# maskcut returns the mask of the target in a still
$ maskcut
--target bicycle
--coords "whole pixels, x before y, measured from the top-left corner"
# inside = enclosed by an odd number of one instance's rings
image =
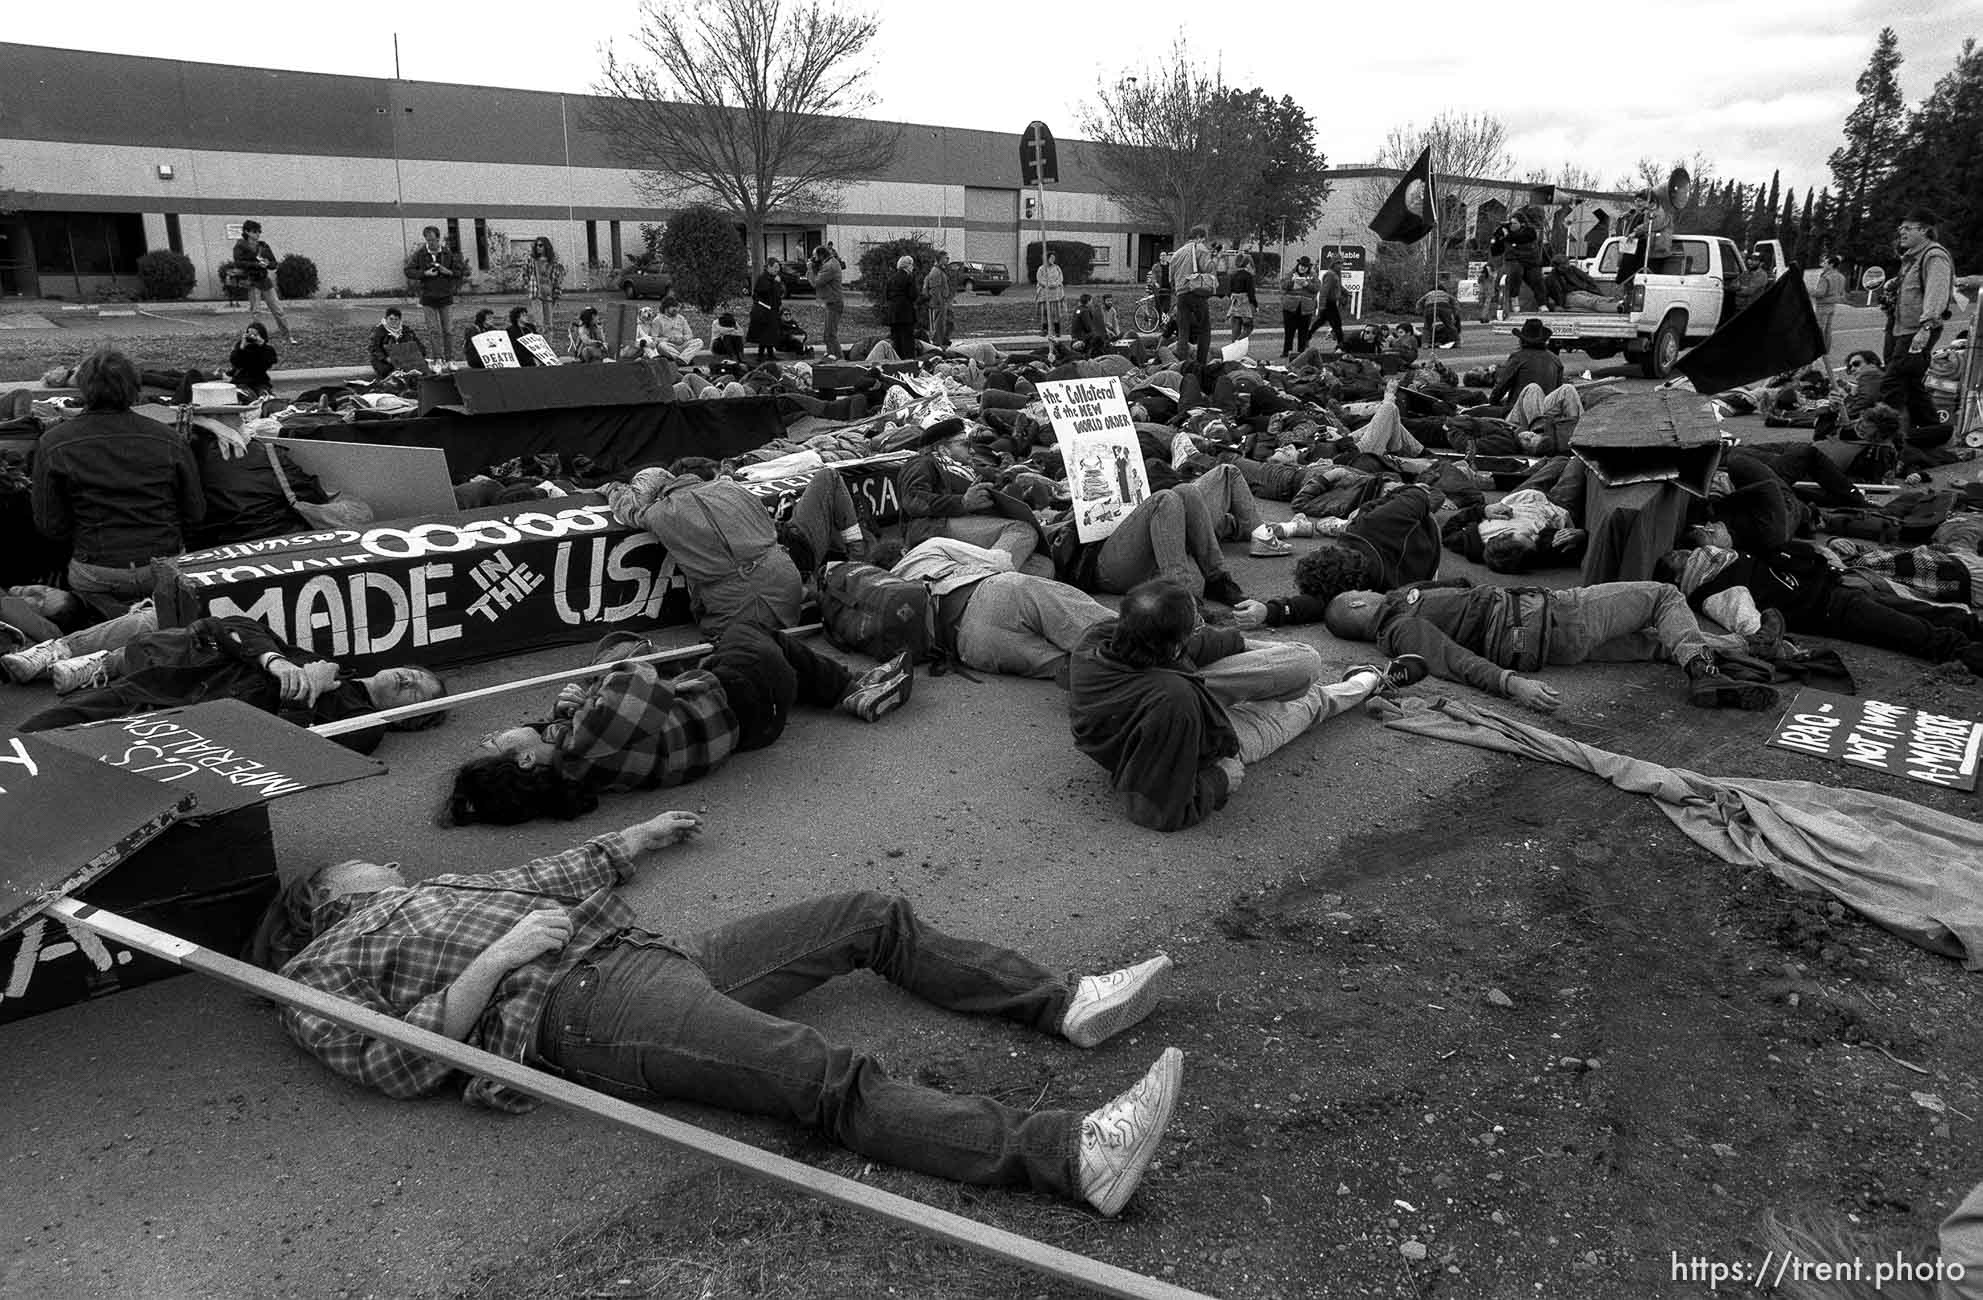
[[[1148,294],[1136,301],[1133,318],[1135,326],[1139,334],[1161,334],[1167,336],[1176,331],[1176,320],[1174,308],[1159,311],[1155,294]],[[1174,297],[1165,295],[1174,302]]]

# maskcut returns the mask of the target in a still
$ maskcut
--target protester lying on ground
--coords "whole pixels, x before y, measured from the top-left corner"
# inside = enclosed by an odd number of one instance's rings
[[[120,351],[104,347],[80,364],[74,377],[86,410],[47,431],[39,441],[33,463],[32,506],[37,531],[52,541],[71,543],[66,585],[101,617],[113,617],[153,591],[152,559],[184,553],[186,531],[202,519],[206,508],[193,452],[171,427],[131,412],[141,393],[141,378],[135,365]]]
[[[1777,693],[1765,684],[1735,680],[1722,673],[1687,600],[1677,588],[1664,582],[1626,582],[1557,590],[1422,584],[1390,592],[1349,591],[1330,599],[1323,621],[1333,635],[1345,640],[1374,641],[1381,653],[1421,655],[1432,673],[1547,712],[1560,707],[1560,695],[1549,685],[1526,675],[1543,667],[1595,662],[1673,662],[1686,673],[1688,703],[1705,708],[1765,709],[1775,705]]]
[[[1156,1008],[1171,963],[1163,955],[1099,976],[1066,977],[1015,952],[945,934],[920,921],[907,899],[866,892],[824,896],[668,940],[642,929],[619,892],[644,854],[689,840],[703,828],[695,813],[672,811],[515,869],[479,875],[444,875],[410,886],[394,865],[348,860],[287,883],[264,923],[256,955],[290,979],[517,1062],[645,1099],[685,1101],[814,1126],[860,1156],[967,1183],[1024,1186],[1086,1203],[1106,1216],[1123,1209],[1153,1157],[1177,1099],[1183,1056],[1170,1047],[1137,1085],[1095,1111],[1021,1110],[987,1097],[957,1096],[889,1077],[879,1061],[774,1013],[791,999],[841,974],[866,968],[935,1006],[1001,1017],[1090,1048],[1141,1022]],[[399,1100],[458,1090],[469,1104],[518,1114],[535,1108],[536,1098],[293,1006],[282,1018],[290,1038],[336,1073]]]
[[[723,764],[733,752],[765,747],[779,739],[794,704],[843,712],[872,723],[908,701],[914,674],[906,653],[859,675],[771,625],[774,613],[760,600],[729,623],[700,667],[668,675],[664,665],[629,660],[654,652],[653,644],[629,633],[611,634],[599,643],[592,662],[614,665],[609,671],[561,690],[550,721],[489,733],[454,777],[445,819],[455,826],[475,822],[509,825],[549,816],[569,820],[597,808],[599,793],[674,787],[699,779]]]
[[[1572,564],[1582,557],[1589,537],[1575,522],[1575,514],[1539,488],[1519,488],[1490,504],[1466,507],[1448,516],[1440,528],[1445,547],[1498,573],[1524,573],[1540,568]]]
[[[876,547],[872,558],[899,577],[926,583],[935,606],[934,629],[937,647],[967,666],[981,671],[1066,681],[1067,659],[1091,627],[1114,618],[1113,612],[1076,587],[1060,581],[1014,571],[1009,553],[943,537],[932,537],[901,555],[892,541]]]
[[[1246,598],[1225,563],[1214,518],[1198,482],[1153,492],[1129,512],[1106,539],[1082,544],[1071,510],[1048,525],[1057,576],[1085,590],[1122,594],[1153,578],[1162,578],[1198,597],[1233,606]],[[1236,473],[1223,486],[1234,480],[1245,486]]]
[[[85,626],[93,616],[80,599],[70,592],[40,584],[24,584],[0,590],[0,644],[15,652],[57,639]],[[11,653],[0,659],[0,665],[14,681],[27,678],[12,678]]]
[[[656,467],[640,470],[629,483],[607,486],[608,505],[617,520],[630,527],[644,528],[660,540],[687,580],[693,610],[706,635],[718,636],[745,607],[760,599],[771,606],[779,626],[795,626],[803,597],[802,568],[785,546],[764,501],[735,479],[716,476],[716,463],[698,458],[676,462],[675,472]],[[808,574],[835,553],[862,559],[867,543],[853,499],[838,472],[827,466],[814,472],[782,534],[804,557]]]
[[[1297,593],[1264,601],[1243,601],[1234,607],[1235,620],[1241,628],[1319,621],[1332,597],[1350,590],[1384,590],[1436,578],[1441,555],[1441,536],[1434,514],[1440,500],[1429,486],[1414,483],[1357,512],[1338,535],[1328,539],[1296,561],[1295,574]]]
[[[1159,579],[1138,586],[1126,596],[1116,619],[1091,628],[1070,660],[1069,715],[1076,747],[1110,771],[1110,784],[1130,819],[1153,830],[1170,831],[1194,825],[1224,805],[1241,784],[1246,769],[1323,720],[1343,712],[1377,692],[1423,678],[1424,664],[1403,658],[1384,668],[1364,666],[1351,669],[1341,684],[1315,680],[1294,697],[1226,703],[1206,677],[1204,669],[1247,648],[1237,630],[1205,627],[1188,588]]]
[[[1721,466],[1729,481],[1729,490],[1706,498],[1700,509],[1708,520],[1725,524],[1736,549],[1753,552],[1768,550],[1797,537],[1809,535],[1816,520],[1816,507],[1870,509],[1870,502],[1837,463],[1812,443],[1773,447],[1735,447],[1725,453]],[[1798,482],[1813,482],[1814,488],[1797,488]]]
[[[59,695],[101,684],[107,675],[121,675],[122,660],[113,665],[99,653],[120,650],[142,635],[158,630],[158,620],[154,603],[148,599],[134,604],[130,611],[115,618],[96,622],[71,618],[65,630],[62,619],[42,619],[37,626],[55,631],[0,657],[0,673],[15,684],[28,684],[48,677]],[[7,611],[16,608],[11,597],[0,598],[0,621],[25,631],[30,625],[8,616]],[[75,602],[73,595],[50,588],[17,588],[13,590],[43,592]],[[45,596],[42,601],[59,609],[66,607]]]
[[[442,698],[446,685],[431,670],[415,667],[390,668],[362,677],[342,676],[335,662],[280,640],[264,624],[242,616],[198,619],[185,628],[158,629],[128,638],[121,648],[101,651],[51,667],[74,693],[18,725],[20,731],[31,732],[222,698],[237,699],[301,726],[312,726]],[[366,754],[377,748],[385,730],[416,730],[437,725],[445,716],[438,712],[338,735],[337,743]]]
[[[367,350],[374,375],[382,379],[398,371],[425,369],[428,353],[425,345],[412,328],[404,324],[402,311],[396,307],[388,307],[371,333]],[[483,327],[484,316],[492,313],[484,309],[475,316],[476,327]],[[467,336],[471,339],[479,329],[472,328]],[[466,354],[473,355],[471,343],[465,349]]]
[[[1025,569],[1044,539],[1031,510],[1021,502],[985,484],[969,463],[969,429],[963,420],[954,417],[937,422],[922,433],[915,444],[921,453],[903,465],[896,476],[905,543],[911,546],[938,535],[1002,550],[1012,557],[1015,568]],[[1044,559],[1033,571],[1046,572]]]
[[[1738,627],[1740,617],[1719,607],[1717,599],[1761,611],[1777,610],[1790,632],[1856,642],[1939,663],[1959,661],[1974,674],[1983,675],[1983,626],[1973,608],[1933,603],[1899,596],[1868,574],[1848,572],[1839,556],[1808,541],[1792,540],[1768,550],[1751,554],[1717,546],[1675,550],[1662,559],[1661,570],[1684,591],[1688,600],[1727,626]]]

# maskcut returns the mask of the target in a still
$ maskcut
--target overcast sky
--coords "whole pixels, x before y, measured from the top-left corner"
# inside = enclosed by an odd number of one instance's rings
[[[900,120],[1018,132],[1036,116],[1062,135],[1076,135],[1081,104],[1097,83],[1167,56],[1175,31],[1189,32],[1192,55],[1219,63],[1228,82],[1294,96],[1315,118],[1319,145],[1333,166],[1372,160],[1389,129],[1447,109],[1498,114],[1507,124],[1518,170],[1577,163],[1611,182],[1644,155],[1666,160],[1702,153],[1727,177],[1765,184],[1776,167],[1798,190],[1830,180],[1825,166],[1881,24],[1893,25],[1901,40],[1903,92],[1911,106],[1951,67],[1965,37],[1983,35],[1983,0],[1659,0],[1608,4],[1422,0],[1416,4],[1333,5],[1279,0],[1236,6],[1152,0],[1126,5],[1010,0],[990,7],[881,0],[873,115]],[[345,0],[319,5],[96,0],[85,6],[12,4],[0,40],[370,76],[392,76],[395,30],[406,78],[581,92],[592,89],[602,43],[636,28],[640,0],[594,0],[582,5]],[[1521,57],[1507,57],[1514,15],[1521,16]]]

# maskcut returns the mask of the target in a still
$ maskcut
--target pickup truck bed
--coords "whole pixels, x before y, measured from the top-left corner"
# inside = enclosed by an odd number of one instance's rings
[[[1538,312],[1534,318],[1543,321],[1552,331],[1552,341],[1571,343],[1587,339],[1624,341],[1637,338],[1638,326],[1632,316],[1615,312]],[[1494,332],[1513,334],[1519,330],[1521,321],[1510,319],[1490,323],[1489,328]]]

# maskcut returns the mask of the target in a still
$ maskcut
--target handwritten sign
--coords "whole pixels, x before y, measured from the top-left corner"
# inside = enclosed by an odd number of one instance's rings
[[[1979,751],[1983,749],[1983,723],[1940,715],[1883,702],[1806,689],[1799,693],[1768,742],[1769,746],[1886,772],[1946,788],[1973,792],[1977,786]]]
[[[195,794],[198,802],[193,816],[204,818],[300,791],[383,774],[384,765],[238,700],[212,700],[188,707],[135,714],[38,734],[47,740],[111,767]]]
[[[507,332],[502,330],[490,330],[472,335],[471,341],[486,368],[497,369],[518,368],[521,364],[516,355]]]
[[[1066,469],[1079,539],[1084,544],[1105,539],[1150,492],[1141,446],[1118,378],[1041,381],[1037,391],[1054,429]]]
[[[533,332],[521,335],[520,342],[540,366],[556,366],[562,364],[560,359],[546,339],[541,334]]]

